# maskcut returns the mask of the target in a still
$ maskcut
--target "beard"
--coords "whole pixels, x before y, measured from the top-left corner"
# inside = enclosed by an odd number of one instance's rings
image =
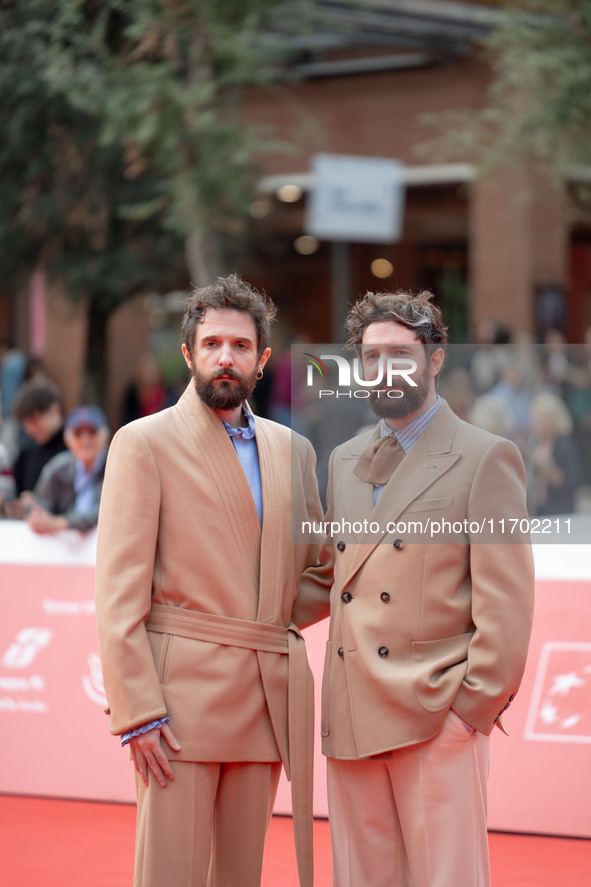
[[[203,375],[197,370],[193,359],[191,365],[193,381],[198,395],[205,404],[212,409],[224,411],[235,409],[251,396],[256,384],[257,367],[250,376],[245,376],[230,369],[220,369],[208,377]],[[237,381],[238,385],[228,381],[223,381],[213,385],[214,380],[224,376]]]
[[[377,416],[385,419],[404,418],[420,408],[428,396],[430,388],[430,367],[427,363],[421,376],[417,381],[416,387],[402,383],[389,390],[402,392],[402,396],[390,397],[385,389],[380,391],[374,390],[370,391],[369,403],[372,409]]]

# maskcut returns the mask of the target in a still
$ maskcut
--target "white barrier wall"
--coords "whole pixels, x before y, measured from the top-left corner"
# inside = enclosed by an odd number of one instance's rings
[[[101,800],[134,801],[134,780],[127,753],[109,733],[95,627],[93,596],[95,534],[81,535],[70,530],[52,538],[35,536],[25,523],[0,521],[0,726],[3,752],[0,756],[0,792]],[[492,739],[492,763],[489,784],[489,826],[498,830],[591,837],[591,545],[536,545],[537,602],[532,640],[523,686],[504,719],[510,738],[495,730]],[[316,721],[320,721],[319,702],[323,656],[328,627],[327,621],[306,631],[310,662],[316,681]],[[325,766],[317,730],[314,809],[317,816],[326,816]],[[291,809],[289,784],[282,778],[275,811],[288,814]]]

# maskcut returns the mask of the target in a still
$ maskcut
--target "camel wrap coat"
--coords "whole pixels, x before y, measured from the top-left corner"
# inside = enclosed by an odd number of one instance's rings
[[[312,759],[312,719],[311,678],[300,633],[291,618],[301,572],[317,560],[318,547],[313,543],[292,545],[292,520],[321,519],[314,468],[316,459],[309,443],[285,427],[259,417],[254,419],[263,497],[262,530],[248,481],[220,417],[200,400],[191,382],[175,406],[121,427],[110,445],[99,518],[96,581],[96,608],[103,673],[113,734],[120,734],[167,714],[182,751],[165,750],[171,760],[210,762],[283,761],[289,777],[311,779],[307,762]],[[304,804],[311,820],[311,794]]]
[[[322,616],[330,587],[331,626],[326,655],[322,695],[323,752],[328,756],[345,759],[363,758],[429,740],[439,733],[449,708],[483,734],[489,734],[518,689],[525,664],[533,612],[534,573],[525,502],[525,473],[520,453],[514,444],[460,420],[445,403],[396,469],[374,508],[372,486],[353,473],[360,454],[379,434],[379,426],[337,447],[331,456],[326,520],[336,522],[319,558],[323,566],[306,572],[300,594]]]

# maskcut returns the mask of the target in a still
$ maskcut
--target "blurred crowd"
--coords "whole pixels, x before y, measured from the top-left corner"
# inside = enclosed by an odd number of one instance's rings
[[[45,535],[69,528],[83,532],[96,527],[111,429],[103,410],[96,404],[83,404],[64,414],[60,389],[47,374],[40,362],[28,359],[24,352],[7,341],[0,346],[0,517],[26,521],[35,533]],[[144,355],[138,363],[136,375],[123,395],[119,425],[172,405],[176,397],[164,383],[158,365],[152,355]]]
[[[528,509],[531,516],[591,512],[591,327],[586,331],[583,344],[569,344],[561,331],[550,328],[541,344],[534,344],[529,337],[517,334],[492,321],[486,321],[477,329],[474,344],[449,344],[437,389],[458,416],[495,434],[512,439],[520,448],[528,475]],[[375,417],[366,399],[331,398],[320,402],[304,381],[292,391],[293,404],[305,401],[299,412],[296,428],[308,436],[316,449],[321,498],[326,490],[330,452],[341,442],[375,424]]]
[[[2,423],[0,427],[0,513],[7,518],[25,520],[35,533],[45,535],[67,529],[88,530],[96,525],[110,432],[104,412],[97,405],[81,405],[64,417],[59,389],[38,364],[32,365],[21,351],[7,343],[0,365],[0,395],[2,399]]]
[[[550,329],[540,345],[513,336],[499,324],[487,321],[478,328],[475,344],[449,346],[438,391],[461,418],[516,442],[522,453],[528,475],[529,510],[531,515],[567,514],[591,511],[591,327],[586,331],[582,345],[569,344],[561,330]],[[48,534],[69,528],[84,531],[96,526],[106,458],[111,432],[103,410],[95,404],[82,404],[65,416],[58,386],[50,379],[39,362],[31,359],[8,341],[0,345],[0,517],[25,520],[35,533]],[[310,422],[309,407],[291,382],[292,372],[290,348],[280,348],[253,397],[255,411],[307,434],[317,448],[321,490],[330,452],[350,431],[340,431],[339,416],[325,414]],[[174,404],[180,392],[166,385],[155,356],[147,353],[139,359],[134,377],[123,396],[118,426]],[[364,414],[366,403],[359,401],[348,406],[348,421],[355,406],[358,426],[372,419]]]
[[[461,417],[494,433],[514,440],[521,450],[528,475],[528,504],[530,515],[566,514],[591,511],[591,327],[586,331],[583,344],[569,344],[561,330],[549,329],[542,344],[514,340],[502,327],[489,323],[481,332],[478,344],[471,346],[457,346],[449,350],[447,367],[440,384],[440,392]]]

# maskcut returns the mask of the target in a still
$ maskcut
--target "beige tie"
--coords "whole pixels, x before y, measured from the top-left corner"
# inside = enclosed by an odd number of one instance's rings
[[[394,433],[380,438],[369,446],[361,455],[355,467],[354,472],[359,478],[376,486],[380,486],[387,483],[395,469],[400,463],[404,457],[405,451],[399,443]]]

